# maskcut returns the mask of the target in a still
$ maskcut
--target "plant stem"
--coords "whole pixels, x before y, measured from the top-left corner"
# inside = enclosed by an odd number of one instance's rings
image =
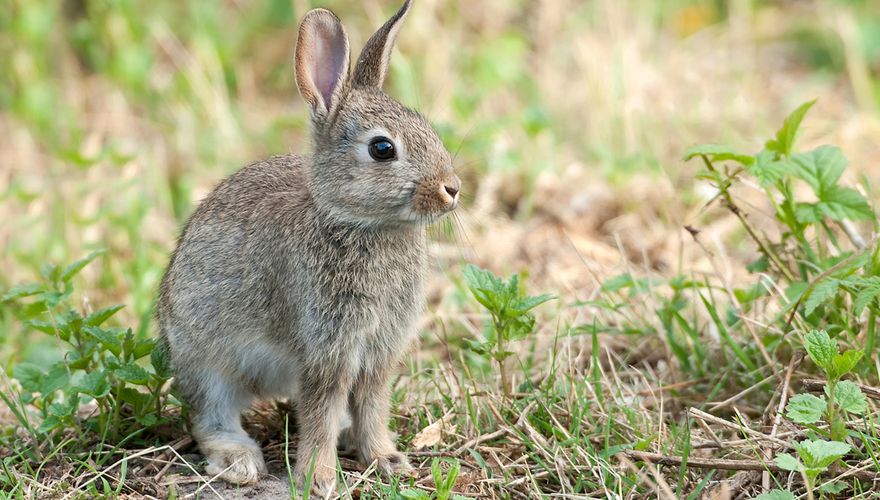
[[[869,307],[868,325],[867,323],[866,341],[864,353],[866,358],[871,359],[873,355],[876,332],[876,310],[874,306]]]

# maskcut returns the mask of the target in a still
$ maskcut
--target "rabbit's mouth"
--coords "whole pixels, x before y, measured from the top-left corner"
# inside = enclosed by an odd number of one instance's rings
[[[408,221],[429,223],[453,211],[459,205],[461,183],[460,179],[453,174],[439,178],[433,178],[424,180],[416,185],[412,192],[411,198],[404,208],[403,213],[404,219]]]

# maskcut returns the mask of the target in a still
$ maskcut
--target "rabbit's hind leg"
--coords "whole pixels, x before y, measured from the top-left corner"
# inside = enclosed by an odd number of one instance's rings
[[[212,374],[201,378],[204,391],[193,403],[194,412],[192,433],[201,450],[208,460],[207,473],[213,476],[217,476],[230,483],[247,484],[256,482],[261,474],[267,472],[260,447],[244,430],[241,425],[241,413],[251,403],[253,396],[243,387],[216,374]]]

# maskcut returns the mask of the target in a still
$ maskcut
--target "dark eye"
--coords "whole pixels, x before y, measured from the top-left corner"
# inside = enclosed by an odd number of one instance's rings
[[[394,144],[388,138],[379,136],[381,137],[374,137],[369,144],[369,153],[372,158],[377,161],[384,162],[394,160],[396,157],[396,152]]]

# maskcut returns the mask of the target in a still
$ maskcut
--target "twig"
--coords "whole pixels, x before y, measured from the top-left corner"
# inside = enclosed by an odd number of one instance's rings
[[[779,404],[778,404],[771,431],[770,437],[775,438],[778,430],[788,397],[789,387],[792,375],[794,371],[804,358],[804,351],[798,351],[792,358],[788,366],[784,380],[780,390]],[[770,477],[768,471],[762,472],[762,487],[764,492],[770,491]],[[764,459],[768,461],[771,459],[771,454],[769,449],[764,449]]]
[[[812,392],[823,392],[826,384],[826,380],[816,379],[804,379],[802,382],[802,386],[804,390]],[[860,384],[856,384],[866,396],[872,399],[880,401],[880,389],[873,387]]]
[[[726,420],[707,413],[692,407],[687,411],[695,417],[742,432],[751,436],[754,438],[774,443],[783,447],[784,448],[792,448],[791,444],[774,437],[772,437],[744,426]]]
[[[788,472],[774,463],[757,460],[745,460],[715,459],[688,457],[685,466],[704,469],[765,471],[778,472]],[[677,466],[682,466],[684,459],[678,456],[668,456],[654,453],[631,450],[627,450],[623,452],[629,459],[653,463],[658,465]],[[867,481],[880,481],[880,476],[867,470],[838,468],[832,468],[831,473],[850,476]]]

